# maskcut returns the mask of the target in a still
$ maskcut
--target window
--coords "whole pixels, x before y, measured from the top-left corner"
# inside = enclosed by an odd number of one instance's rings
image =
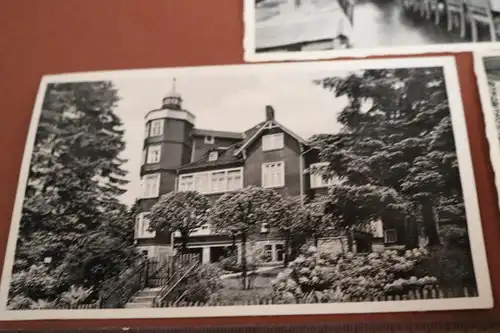
[[[158,163],[160,162],[161,152],[161,145],[157,144],[156,145],[152,145],[148,147],[147,158],[147,163],[150,164],[154,163]]]
[[[397,241],[397,230],[395,229],[389,229],[384,231],[384,243],[396,243]]]
[[[265,233],[269,232],[269,227],[268,223],[262,223],[261,228],[261,233]]]
[[[263,261],[267,262],[271,262],[273,258],[273,250],[272,245],[268,244],[266,245],[264,245],[264,252]]]
[[[239,168],[235,169],[230,169],[196,173],[192,174],[180,175],[179,180],[178,191],[184,191],[195,190],[203,194],[219,193],[241,189],[243,186],[243,168]]]
[[[226,190],[226,174],[223,170],[222,172],[216,172],[212,173],[211,178],[211,192],[222,192]]]
[[[209,192],[210,187],[209,180],[209,174],[207,173],[202,173],[204,174],[199,174],[194,177],[195,181],[193,190],[194,189],[195,189],[201,193],[205,193]]]
[[[150,123],[148,122],[145,127],[145,132],[144,136],[146,139],[149,135],[150,131]]]
[[[279,261],[283,261],[284,259],[284,248],[283,244],[276,244],[276,260]]]
[[[282,133],[276,133],[278,134],[274,134],[264,135],[262,138],[262,150],[265,151],[276,150],[283,149],[284,147],[284,134]]]
[[[159,119],[151,121],[150,136],[159,136],[163,134],[163,131],[164,119]]]
[[[179,191],[191,191],[195,189],[194,176],[190,175],[184,175],[179,177],[179,183],[178,187]]]
[[[242,188],[242,174],[241,170],[233,170],[227,172],[227,191],[233,191]]]
[[[279,162],[267,163],[262,164],[262,185],[264,188],[268,188],[283,187],[285,184],[285,176],[284,161]]]
[[[218,158],[218,153],[217,151],[213,151],[209,153],[208,160],[211,161],[216,161]]]
[[[159,196],[160,174],[148,174],[150,175],[145,175],[142,179],[142,186],[143,198],[152,198],[157,197]]]
[[[135,238],[154,238],[156,233],[155,231],[151,232],[148,230],[150,225],[149,213],[139,213],[136,217],[135,234]]]
[[[147,151],[145,148],[142,152],[141,163],[142,166],[144,164],[146,160],[146,155]]]
[[[382,238],[384,234],[383,229],[383,224],[381,220],[379,219],[376,221],[372,221],[370,224],[371,232],[374,238]]]
[[[328,162],[324,163],[315,163],[310,165],[310,180],[311,188],[318,188],[327,187],[334,184],[339,183],[339,180],[335,178],[324,179],[323,175],[324,175],[326,167],[328,166]]]
[[[215,142],[215,138],[212,136],[205,136],[204,141],[207,144],[214,144]]]

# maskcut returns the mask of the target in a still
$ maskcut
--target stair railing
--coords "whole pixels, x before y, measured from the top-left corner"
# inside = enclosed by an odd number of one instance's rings
[[[146,286],[148,278],[148,259],[143,259],[135,269],[121,280],[117,284],[112,290],[100,299],[100,308],[122,308],[131,298],[134,294]]]
[[[152,307],[159,307],[164,301],[175,289],[180,283],[182,281],[199,265],[200,259],[198,255],[194,254],[180,254],[175,257],[174,263],[174,272],[165,284],[160,291],[155,297],[152,302]]]

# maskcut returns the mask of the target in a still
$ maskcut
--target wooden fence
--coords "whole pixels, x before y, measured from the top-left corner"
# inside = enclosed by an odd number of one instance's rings
[[[473,288],[464,287],[466,288],[451,288],[447,289],[435,288],[426,288],[426,289],[410,291],[401,295],[386,295],[378,297],[354,297],[344,298],[338,301],[343,303],[352,302],[370,302],[393,301],[416,300],[444,299],[451,298],[478,297],[477,289]],[[257,305],[262,305],[285,304],[282,302],[269,297],[259,298],[237,302],[222,302],[218,303],[194,302],[176,302],[172,301],[159,304],[155,304],[155,307],[160,307],[164,308],[169,307],[190,307],[213,306],[234,306]],[[288,304],[307,304],[322,303],[315,297],[313,292],[300,299]]]

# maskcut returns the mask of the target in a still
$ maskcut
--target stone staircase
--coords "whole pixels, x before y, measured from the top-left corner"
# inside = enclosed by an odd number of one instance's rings
[[[162,289],[160,286],[155,288],[146,288],[139,291],[125,304],[125,308],[151,308],[153,305],[153,301],[154,299]]]

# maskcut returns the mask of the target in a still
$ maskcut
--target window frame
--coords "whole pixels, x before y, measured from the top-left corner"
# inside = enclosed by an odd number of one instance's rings
[[[209,151],[208,157],[208,161],[210,162],[217,161],[219,157],[219,155],[218,151],[211,151],[210,153]]]
[[[149,129],[149,133],[148,137],[153,137],[162,136],[164,132],[164,124],[165,120],[162,118],[160,119],[155,119],[151,120],[149,124],[150,124]],[[153,129],[157,128],[153,125],[155,124],[159,124],[158,129],[159,127],[158,133],[153,133]]]
[[[161,159],[162,151],[162,145],[160,144],[152,144],[147,147],[146,164],[155,164],[160,163]],[[152,148],[157,148],[158,150],[157,159],[153,161],[150,157],[152,150]]]
[[[160,189],[161,175],[160,173],[152,173],[150,174],[146,174],[141,177],[141,198],[145,199],[150,198],[155,198],[159,196]],[[149,195],[147,195],[146,190],[146,183],[148,178],[153,178],[151,177],[156,177],[156,188],[155,192]]]
[[[398,234],[397,229],[393,229],[395,228],[391,229],[385,229],[384,232],[384,243],[389,244],[393,244],[397,243],[398,238]],[[394,240],[389,241],[388,233],[390,232],[394,232]]]
[[[142,212],[136,215],[135,224],[135,239],[148,239],[155,238],[156,236],[156,231],[151,232],[144,229],[146,219],[150,221],[151,220],[147,217],[151,214],[148,212]]]
[[[208,195],[224,193],[236,191],[242,189],[244,185],[244,167],[236,167],[238,168],[219,169],[208,171],[191,173],[187,174],[183,174],[178,176],[178,180],[177,191],[187,191],[191,190],[198,191],[199,193]],[[216,191],[212,190],[213,181],[212,174],[219,174],[224,172],[224,189]],[[240,180],[238,188],[229,190],[228,187],[228,174],[235,171],[239,171]],[[200,191],[196,186],[196,177],[199,176],[200,177],[208,174],[207,181],[208,183],[206,191]],[[185,189],[181,188],[183,183],[183,179],[187,178],[192,177],[193,181],[193,189]]]
[[[281,160],[283,161],[268,162],[264,163],[261,164],[261,186],[264,188],[281,188],[285,187],[286,182],[285,179],[285,175],[286,171],[285,166],[285,161]],[[280,168],[281,170],[281,182],[278,184],[266,185],[265,182],[265,177],[266,167],[274,164],[281,164]]]
[[[263,135],[261,139],[262,151],[266,152],[269,151],[281,150],[284,149],[285,143],[285,136],[284,132],[278,132],[280,133],[275,133],[267,134]],[[275,145],[276,141],[270,138],[277,137],[278,135],[281,139],[280,145],[278,146]],[[266,143],[266,138],[269,138],[273,144],[271,148],[266,146],[265,141]],[[269,145],[269,142],[266,144]]]
[[[205,135],[204,139],[204,143],[207,144],[215,144],[215,138],[214,136],[206,135]]]
[[[310,187],[313,189],[317,189],[324,188],[328,187],[336,183],[335,181],[335,177],[330,178],[325,182],[323,178],[323,173],[312,173],[311,170],[315,167],[324,167],[330,164],[328,163],[330,162],[318,162],[316,163],[311,163],[309,166],[310,183]]]

